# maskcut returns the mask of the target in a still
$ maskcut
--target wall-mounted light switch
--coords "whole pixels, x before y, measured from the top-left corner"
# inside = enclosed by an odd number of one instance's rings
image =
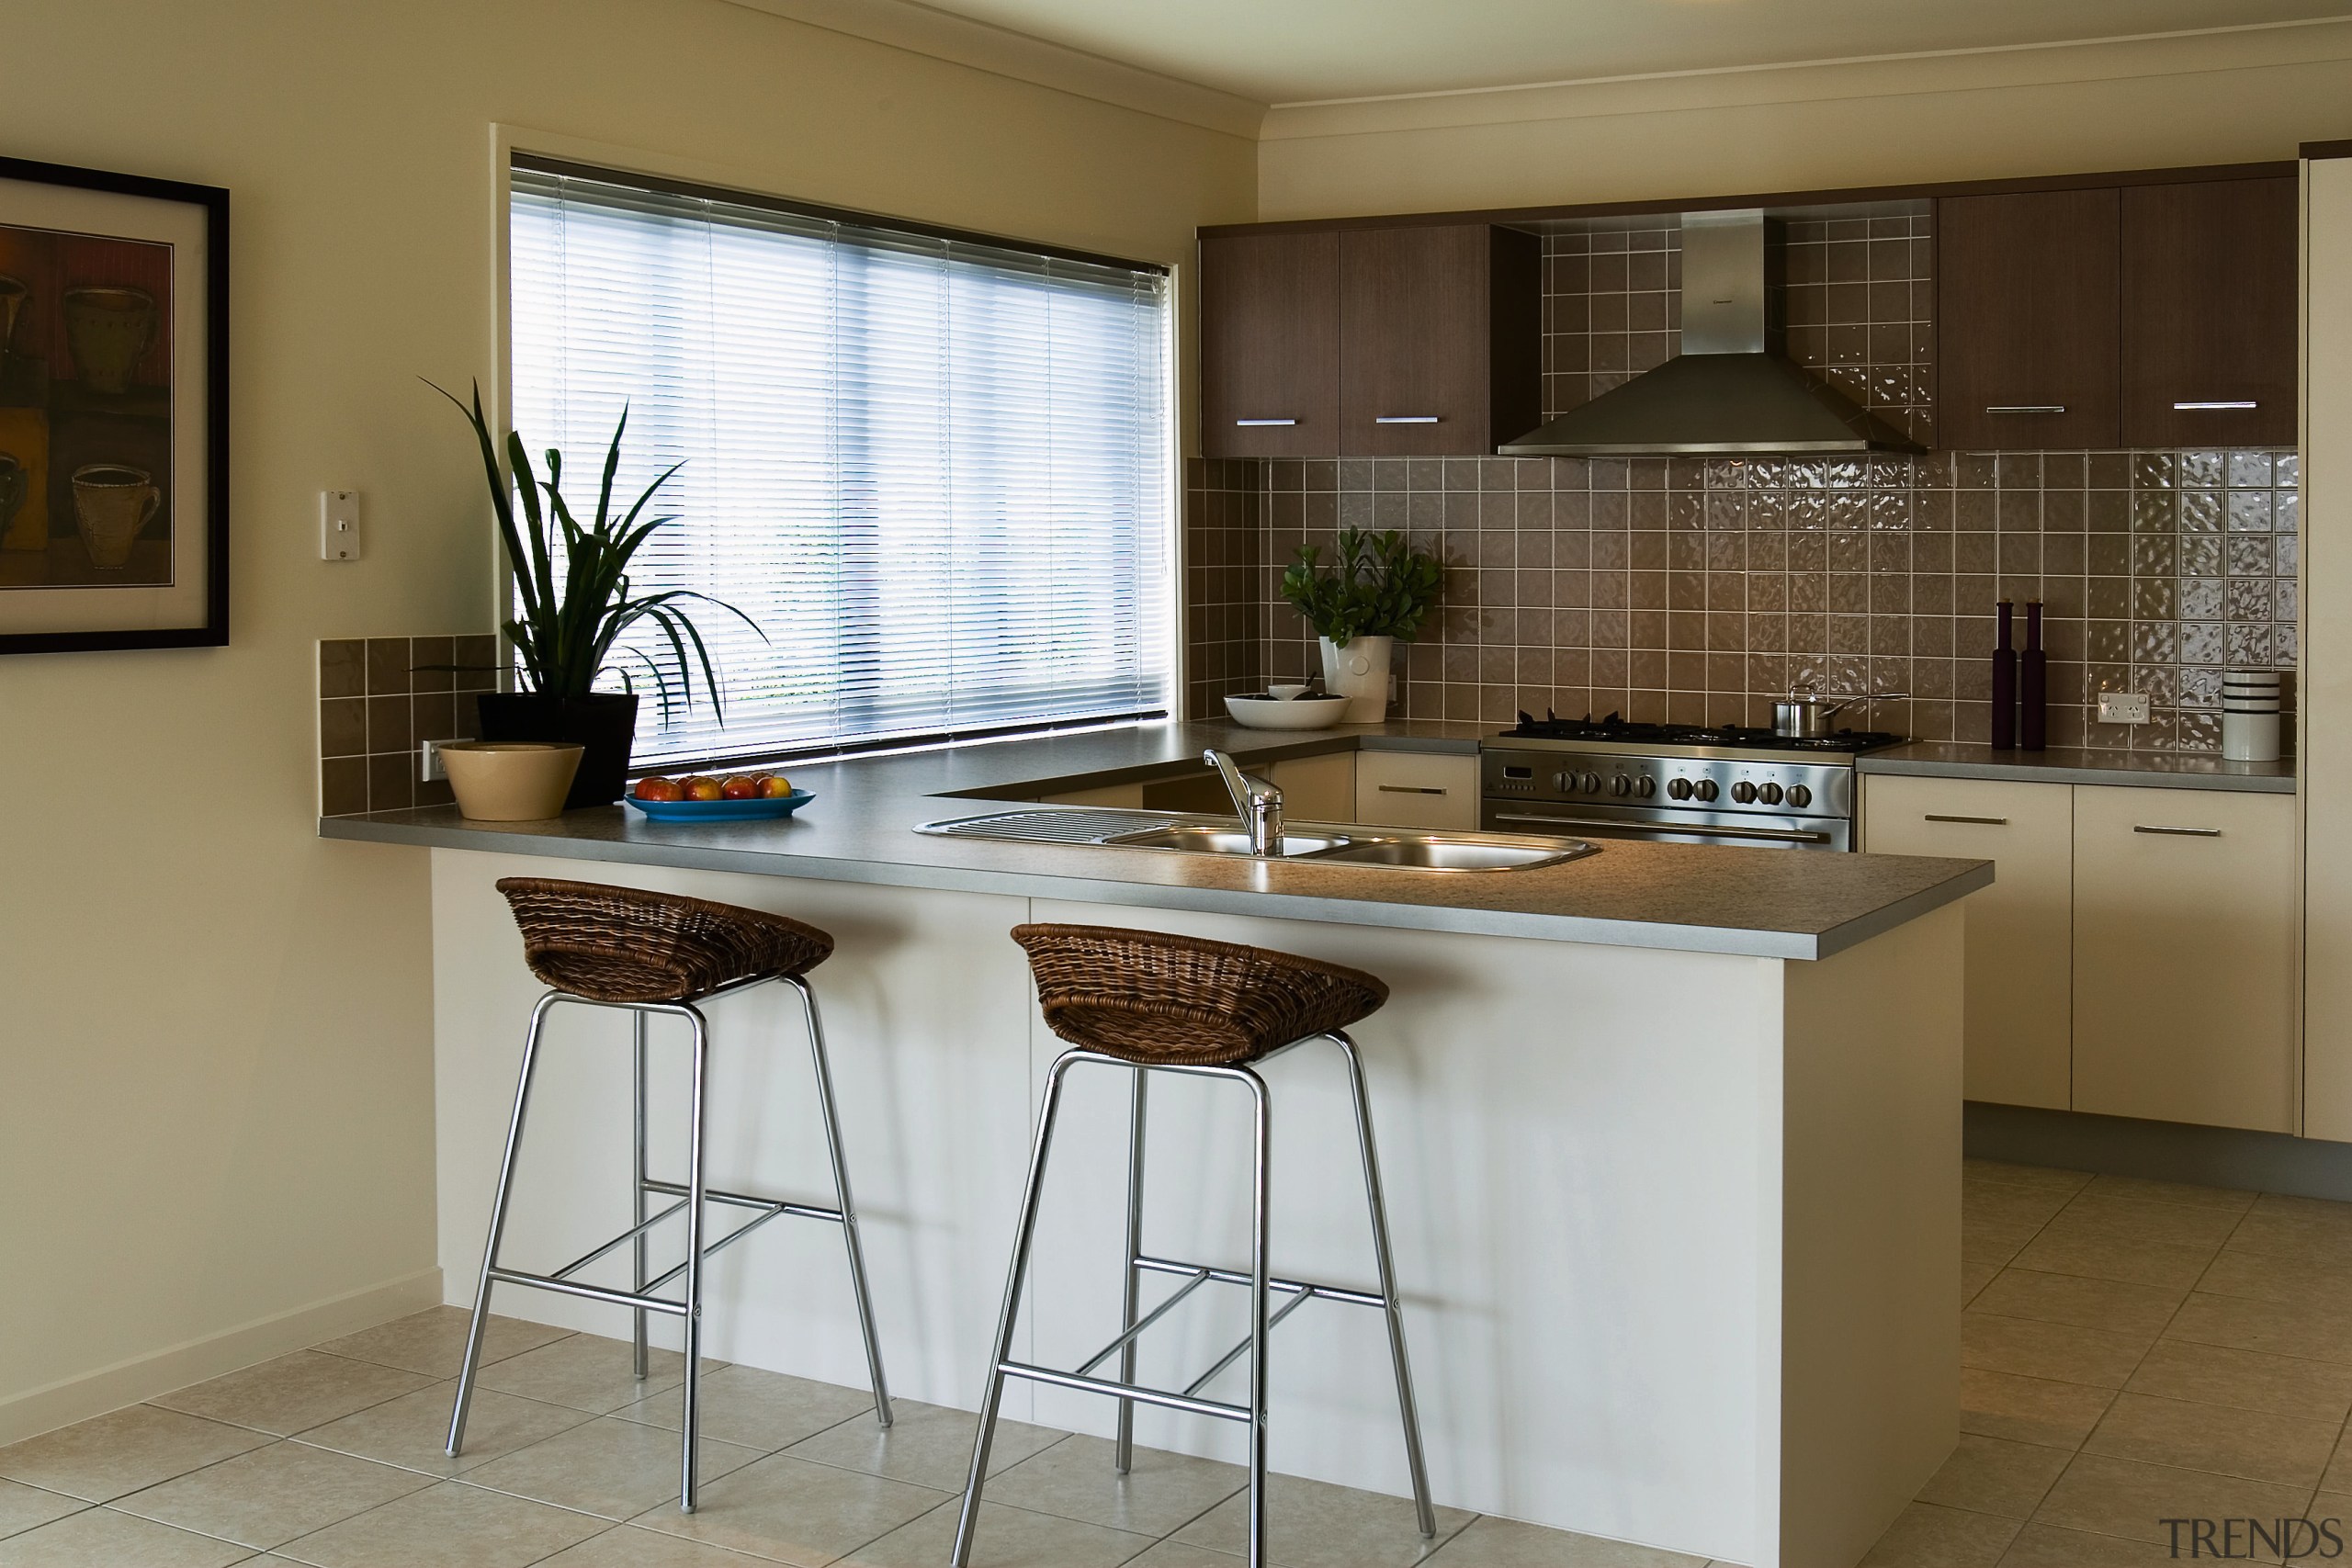
[[[353,561],[361,558],[360,499],[357,491],[339,490],[321,491],[321,559],[328,561]]]
[[[2100,723],[2128,725],[2145,724],[2151,722],[2150,697],[2143,694],[2102,692],[2098,694],[2098,719]]]

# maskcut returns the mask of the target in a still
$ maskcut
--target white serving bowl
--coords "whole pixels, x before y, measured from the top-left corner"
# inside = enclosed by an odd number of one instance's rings
[[[1223,701],[1233,720],[1248,728],[1282,730],[1311,730],[1329,728],[1342,721],[1350,702],[1344,697],[1301,697],[1284,700],[1261,696],[1227,696]]]

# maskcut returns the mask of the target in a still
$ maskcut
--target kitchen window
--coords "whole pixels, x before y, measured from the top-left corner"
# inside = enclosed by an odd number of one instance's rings
[[[658,510],[677,516],[640,551],[635,587],[695,589],[743,610],[759,630],[710,605],[691,606],[722,675],[725,728],[706,699],[665,712],[638,659],[638,763],[658,767],[1162,717],[1173,680],[1167,270],[518,156],[510,202],[513,419],[532,451],[560,446],[575,505],[592,493],[603,450],[625,403],[630,419],[617,494],[633,495],[665,466],[684,460]],[[656,627],[633,634],[639,652],[669,660]]]

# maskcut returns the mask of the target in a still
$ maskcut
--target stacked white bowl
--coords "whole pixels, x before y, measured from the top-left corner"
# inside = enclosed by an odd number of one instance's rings
[[[2281,681],[2276,671],[2231,670],[2224,671],[2222,695],[2223,716],[2222,754],[2227,761],[2272,761],[2280,758]]]

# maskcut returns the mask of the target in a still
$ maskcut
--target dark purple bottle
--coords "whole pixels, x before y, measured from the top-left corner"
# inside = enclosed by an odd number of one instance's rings
[[[1996,749],[2007,750],[2016,747],[2018,660],[2012,642],[2012,603],[2005,599],[1996,603],[1997,626],[1996,646],[1993,655],[1990,729],[1990,745]]]
[[[2042,604],[2039,601],[2028,601],[2026,647],[2018,660],[2018,746],[2025,750],[2041,750],[2047,747],[2047,656],[2042,645]]]

